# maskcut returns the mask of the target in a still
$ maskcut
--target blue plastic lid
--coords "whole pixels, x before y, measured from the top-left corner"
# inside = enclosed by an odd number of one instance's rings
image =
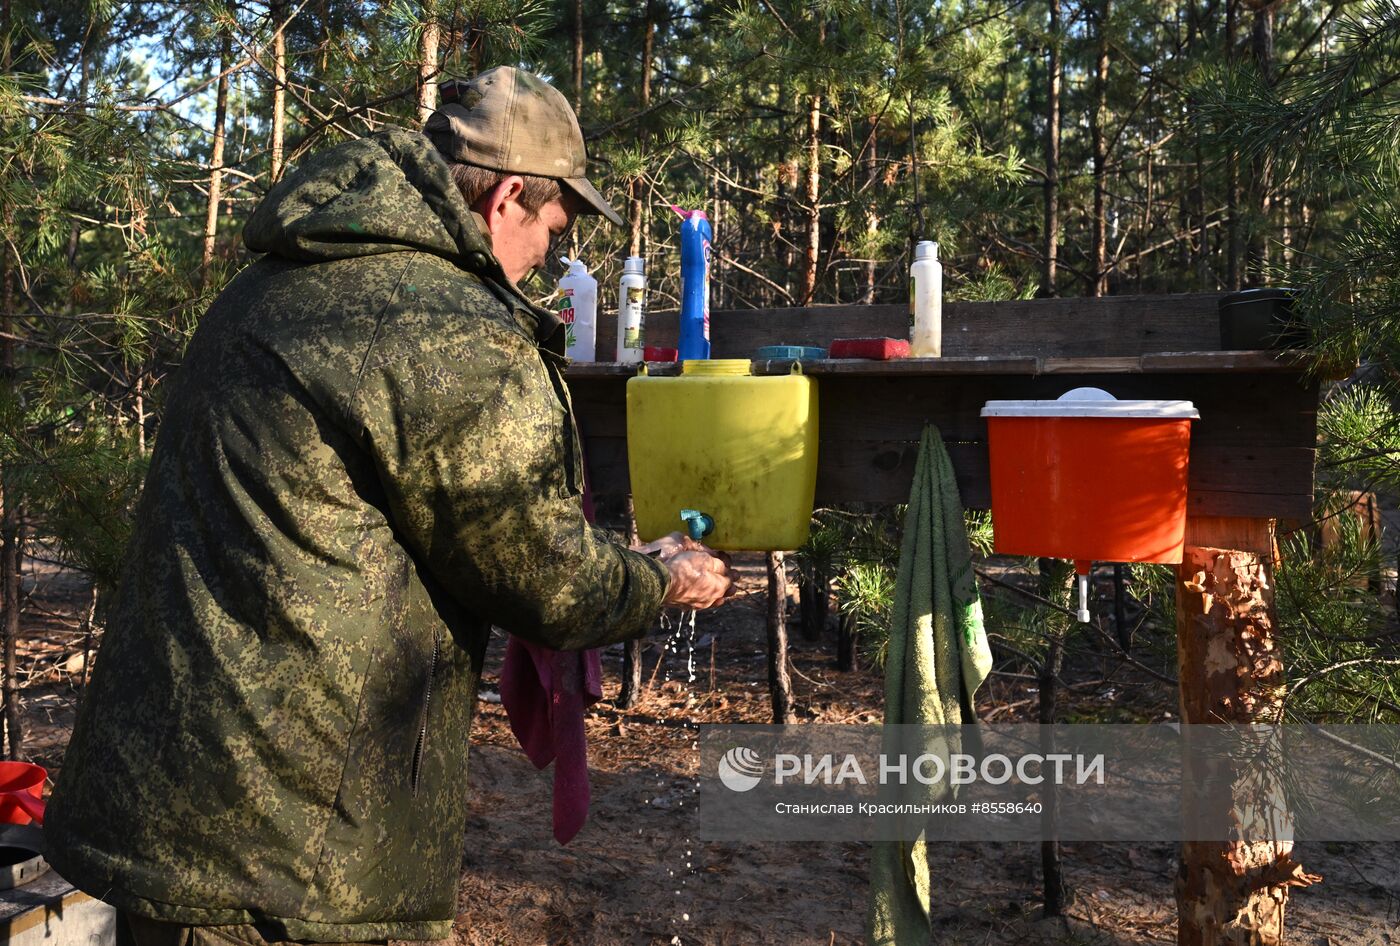
[[[770,345],[758,348],[753,355],[754,360],[811,360],[826,359],[828,350],[820,347],[810,346]]]

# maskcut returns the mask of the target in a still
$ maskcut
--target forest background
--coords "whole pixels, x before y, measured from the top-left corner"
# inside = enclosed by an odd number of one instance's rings
[[[577,0],[150,2],[0,0],[0,586],[9,754],[23,753],[14,653],[23,609],[22,556],[44,556],[94,577],[85,625],[101,625],[101,597],[114,584],[170,373],[209,301],[248,259],[239,230],[260,197],[311,152],[392,124],[417,126],[435,105],[438,81],[508,62],[542,73],[573,101],[588,140],[593,176],[629,221],[621,230],[584,217],[573,247],[610,287],[629,253],[646,257],[652,310],[676,307],[680,268],[674,205],[706,209],[716,234],[712,305],[723,308],[904,301],[913,242],[939,241],[949,298],[982,299],[1228,290],[1261,285],[1293,285],[1323,361],[1364,367],[1348,384],[1329,386],[1320,426],[1319,516],[1334,516],[1340,497],[1393,496],[1400,479],[1400,422],[1393,391],[1400,340],[1400,6],[1393,0],[948,0],[719,0],[711,2]],[[1400,720],[1393,619],[1375,595],[1357,599],[1355,575],[1380,569],[1378,534],[1354,530],[1326,551],[1299,540],[1285,584],[1293,673],[1328,685],[1298,691],[1298,705],[1332,718]],[[846,563],[849,597],[878,617],[883,586],[861,563]],[[1044,655],[1049,640],[1042,622],[1017,652]],[[553,277],[542,273],[531,286],[545,300]]]

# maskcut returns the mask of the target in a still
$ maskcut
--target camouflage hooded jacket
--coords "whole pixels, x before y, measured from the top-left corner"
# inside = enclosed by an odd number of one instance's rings
[[[247,246],[266,255],[243,271],[214,302],[195,334],[169,397],[106,635],[49,810],[46,831],[52,864],[77,886],[132,913],[195,925],[257,923],[275,937],[329,941],[441,938],[451,929],[467,809],[467,745],[490,624],[559,650],[598,646],[640,635],[658,612],[667,580],[664,566],[614,544],[582,517],[580,452],[561,369],[561,323],[517,296],[427,138],[395,129],[320,153],[270,192],[244,229]]]

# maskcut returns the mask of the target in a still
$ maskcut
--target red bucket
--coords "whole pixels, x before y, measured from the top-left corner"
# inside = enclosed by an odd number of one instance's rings
[[[42,825],[45,807],[42,797],[43,786],[47,777],[47,771],[37,764],[14,761],[0,761],[0,823],[24,825],[32,821]]]
[[[1200,415],[1189,401],[1117,400],[1102,390],[1081,387],[1054,401],[988,401],[982,412],[988,424],[994,539],[995,550],[1002,554],[1044,556],[1075,560],[1082,574],[1090,561],[1179,563],[1182,559],[1186,514],[1190,423]]]

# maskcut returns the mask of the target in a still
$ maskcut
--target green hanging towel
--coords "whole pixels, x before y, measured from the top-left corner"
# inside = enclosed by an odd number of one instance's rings
[[[903,533],[885,668],[886,724],[962,725],[976,723],[973,696],[990,671],[992,662],[983,624],[981,607],[962,510],[952,466],[938,430],[930,424],[923,432]],[[931,939],[930,913],[931,897],[926,841],[921,833],[915,841],[876,842],[872,851],[868,946],[925,946]],[[933,785],[919,801],[938,802],[948,794],[947,786]],[[961,750],[957,734],[939,747],[953,753]]]

